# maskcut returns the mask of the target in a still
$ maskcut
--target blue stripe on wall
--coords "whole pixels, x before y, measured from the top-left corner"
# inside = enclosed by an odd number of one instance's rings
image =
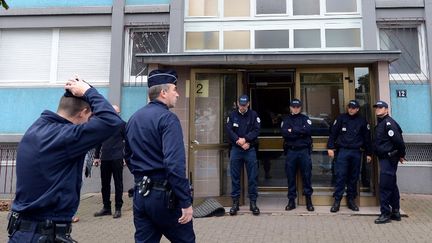
[[[0,90],[0,97],[2,97],[2,111],[0,116],[0,120],[2,124],[0,127],[0,134],[23,134],[27,129],[40,115],[43,110],[50,110],[56,112],[60,98],[64,92],[64,88],[5,88]],[[107,97],[108,89],[106,88],[97,88],[100,93]]]
[[[430,135],[432,132],[432,115],[431,92],[431,85],[408,85],[390,84],[392,114],[391,115],[400,125],[405,134],[410,133],[421,134],[425,133]],[[407,98],[397,98],[397,90],[407,90]]]
[[[126,121],[139,109],[148,103],[147,87],[124,87],[122,88],[121,111],[121,117]]]
[[[8,0],[7,2],[11,9],[12,8],[31,8],[56,7],[66,7],[89,6],[111,6],[113,1],[114,0]]]

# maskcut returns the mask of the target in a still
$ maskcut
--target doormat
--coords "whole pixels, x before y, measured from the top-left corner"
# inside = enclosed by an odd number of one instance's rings
[[[225,214],[225,209],[216,199],[210,198],[208,199],[207,199],[199,205],[195,207],[194,206],[193,217],[195,218],[210,217],[215,216],[219,217],[220,216],[224,216]]]

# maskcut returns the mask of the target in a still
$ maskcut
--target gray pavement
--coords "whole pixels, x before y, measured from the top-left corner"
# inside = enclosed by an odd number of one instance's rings
[[[254,216],[249,213],[246,207],[242,207],[241,213],[236,216],[230,216],[194,219],[194,227],[198,242],[240,242],[245,243],[254,242],[370,242],[432,242],[432,195],[402,194],[401,206],[406,216],[399,222],[394,222],[382,225],[373,224],[378,212],[378,207],[363,209],[363,213],[353,214],[347,208],[342,208],[341,213],[333,214],[329,213],[330,206],[316,207],[316,212],[310,214],[301,206],[295,210],[288,212],[281,210],[277,210],[271,206],[258,202],[262,212],[261,216]],[[92,215],[102,207],[102,202],[100,194],[85,194],[82,198],[78,214],[80,221],[74,224],[72,236],[81,243],[94,242],[133,242],[134,230],[131,201],[126,195],[124,198],[125,204],[123,210],[123,215],[119,220],[108,216],[96,218]],[[7,242],[6,229],[6,212],[0,212],[0,242]],[[170,242],[163,238],[161,242]]]

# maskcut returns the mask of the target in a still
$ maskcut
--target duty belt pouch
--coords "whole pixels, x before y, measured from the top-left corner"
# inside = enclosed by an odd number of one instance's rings
[[[174,209],[176,206],[176,197],[174,191],[171,189],[170,189],[166,191],[167,197],[167,208],[170,209]]]
[[[150,192],[152,183],[152,181],[149,177],[145,176],[144,176],[140,182],[138,184],[138,193],[144,197],[148,196]]]
[[[19,213],[11,211],[8,215],[8,223],[7,228],[8,236],[11,236],[19,227]]]

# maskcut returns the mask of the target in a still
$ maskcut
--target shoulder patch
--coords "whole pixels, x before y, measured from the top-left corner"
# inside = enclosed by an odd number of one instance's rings
[[[389,136],[392,137],[394,136],[394,131],[393,130],[389,130],[388,133]]]
[[[227,121],[225,122],[229,123],[229,119],[230,121],[229,117],[227,117]]]
[[[389,122],[386,123],[387,126],[391,126],[391,123]]]
[[[370,124],[367,124],[367,129],[370,130]]]
[[[335,120],[334,121],[333,125],[336,125],[337,123],[337,119]]]
[[[310,125],[312,125],[312,121],[309,119],[308,118],[307,123]]]
[[[260,118],[258,117],[257,116],[256,120],[259,124],[260,122]]]

